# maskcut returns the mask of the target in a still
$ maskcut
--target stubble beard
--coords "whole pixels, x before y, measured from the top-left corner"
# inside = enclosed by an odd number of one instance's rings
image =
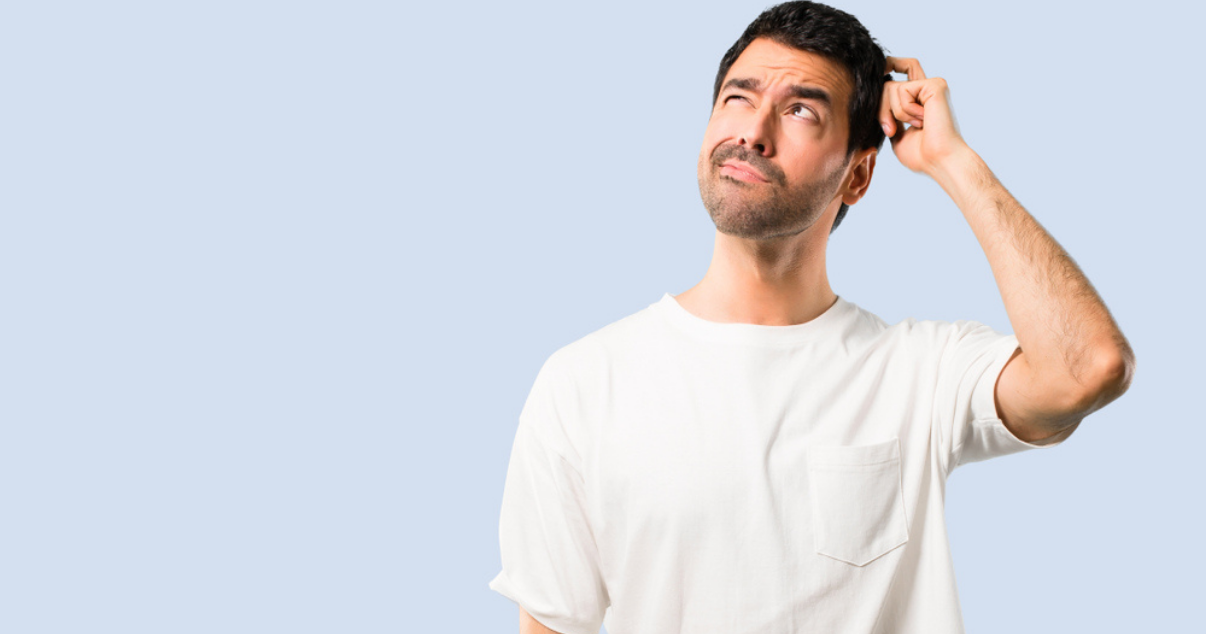
[[[764,240],[799,233],[813,226],[822,215],[844,176],[846,164],[841,165],[821,180],[805,184],[794,190],[787,190],[773,183],[755,183],[737,180],[720,173],[720,167],[709,161],[699,180],[702,200],[717,229],[723,233],[744,239]]]

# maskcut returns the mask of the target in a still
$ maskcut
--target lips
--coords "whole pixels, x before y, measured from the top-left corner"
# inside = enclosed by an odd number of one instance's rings
[[[743,162],[735,160],[726,161],[722,166],[722,171],[726,168],[735,175],[739,177],[744,177],[743,180],[754,180],[764,182],[768,182],[765,177],[751,166]]]

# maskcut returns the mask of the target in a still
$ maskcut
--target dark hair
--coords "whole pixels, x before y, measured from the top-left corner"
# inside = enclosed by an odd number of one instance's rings
[[[792,48],[820,55],[845,67],[853,88],[848,104],[849,136],[847,150],[847,159],[856,151],[873,147],[881,150],[886,137],[878,119],[886,67],[885,51],[853,15],[823,4],[801,0],[781,3],[763,11],[748,27],[722,58],[715,80],[713,95],[714,108],[724,79],[733,63],[753,40],[762,37]],[[830,231],[836,230],[849,208],[843,202]]]

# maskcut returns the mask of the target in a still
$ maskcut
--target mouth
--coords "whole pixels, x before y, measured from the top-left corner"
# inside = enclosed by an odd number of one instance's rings
[[[749,165],[738,161],[729,161],[721,166],[721,174],[729,176],[735,179],[749,182],[764,183],[769,182]]]

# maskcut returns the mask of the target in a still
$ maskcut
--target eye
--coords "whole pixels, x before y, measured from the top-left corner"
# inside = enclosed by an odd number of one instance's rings
[[[807,118],[816,119],[815,114],[803,104],[794,104],[789,112],[795,112],[801,109],[808,112],[811,116]]]
[[[743,99],[745,98],[739,95],[730,95],[724,99],[725,104],[726,103],[731,99],[737,98],[739,99]]]

